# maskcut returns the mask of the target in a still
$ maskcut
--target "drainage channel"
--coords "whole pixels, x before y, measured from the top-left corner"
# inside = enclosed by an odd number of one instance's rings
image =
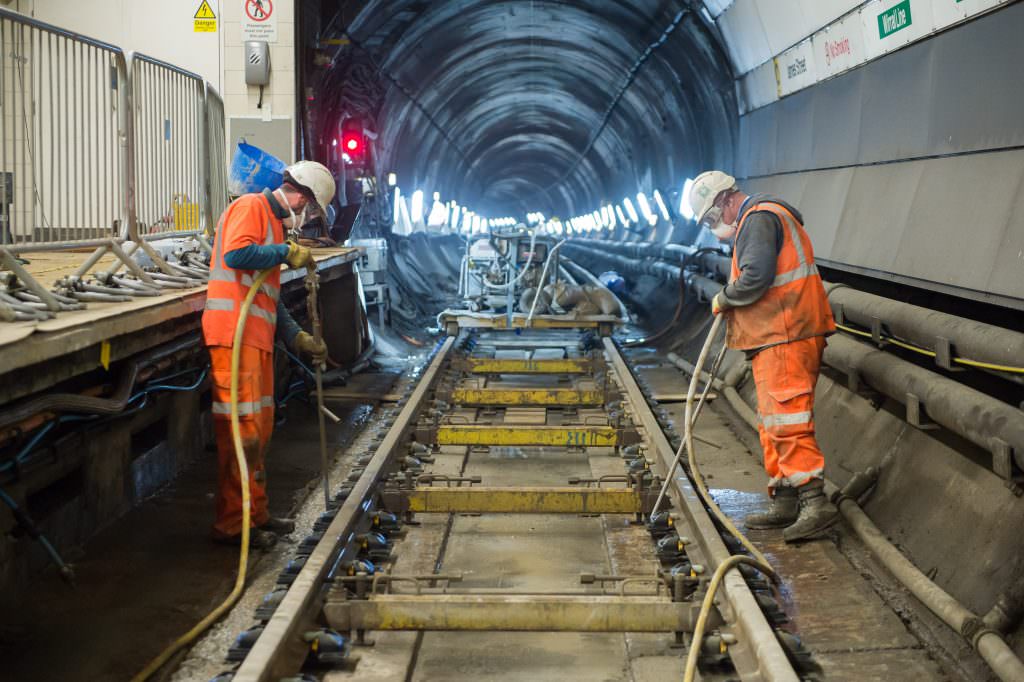
[[[669,484],[670,512],[650,513],[679,440],[613,341],[567,330],[463,332],[440,343],[372,449],[357,460],[358,467],[336,491],[333,507],[323,515],[256,615],[257,623],[239,638],[230,656],[239,663],[230,680],[273,680],[305,673],[324,679],[482,679],[513,670],[522,678],[659,680],[679,674],[711,575],[736,549],[722,538],[684,471],[678,471]],[[801,673],[792,666],[808,659],[795,639],[778,628],[772,587],[756,574],[734,569],[718,591],[701,654],[702,679],[796,680]]]

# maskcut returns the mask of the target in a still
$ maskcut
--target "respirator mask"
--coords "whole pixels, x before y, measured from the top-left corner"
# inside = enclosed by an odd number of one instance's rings
[[[736,222],[730,223],[726,223],[722,221],[723,211],[722,207],[713,206],[705,215],[702,221],[702,225],[708,228],[716,238],[722,241],[729,241],[735,237],[738,227]]]
[[[298,232],[311,218],[307,204],[297,216],[284,196],[280,189],[274,191],[274,193],[282,205],[289,213],[289,217],[282,220],[283,225],[292,232]]]

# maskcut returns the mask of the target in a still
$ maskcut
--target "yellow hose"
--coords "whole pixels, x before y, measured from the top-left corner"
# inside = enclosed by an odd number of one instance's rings
[[[723,315],[716,315],[699,355],[687,393],[684,421],[684,441],[680,446],[680,450],[686,446],[691,475],[700,495],[709,509],[729,532],[749,551],[753,558],[740,555],[732,555],[716,569],[702,604],[687,656],[684,682],[693,682],[702,644],[703,634],[719,585],[727,572],[739,564],[744,563],[755,567],[775,582],[777,575],[762,552],[757,549],[749,539],[745,537],[713,500],[707,488],[697,462],[693,442],[694,413],[693,406],[697,386],[713,342],[722,324]],[[708,387],[714,380],[715,367],[713,367],[707,383]]]
[[[688,390],[685,407],[684,426],[684,441],[680,446],[680,450],[685,446],[688,451],[688,460],[692,476],[701,497],[706,505],[731,535],[737,539],[758,562],[767,566],[769,562],[753,543],[743,535],[728,516],[718,507],[708,490],[696,460],[695,450],[693,444],[694,399],[701,374],[712,344],[722,323],[722,315],[716,315],[698,359]],[[708,383],[712,383],[714,376]],[[769,570],[774,578],[774,573]]]
[[[194,641],[235,604],[242,593],[246,578],[249,550],[251,513],[250,500],[249,473],[241,436],[238,406],[238,382],[243,333],[250,308],[257,292],[275,268],[269,268],[260,272],[247,294],[240,309],[232,347],[230,391],[230,415],[232,436],[241,484],[243,517],[242,522],[241,543],[236,581],[231,592],[221,603],[190,630],[167,647],[140,672],[132,678],[132,682],[143,682],[152,676],[180,650]]]
[[[716,569],[709,584],[705,595],[694,631],[687,657],[684,678],[684,682],[693,682],[695,674],[704,632],[717,591],[727,572],[740,564],[746,564],[756,568],[770,577],[774,575],[772,569],[765,564],[746,556],[740,555],[732,555]]]

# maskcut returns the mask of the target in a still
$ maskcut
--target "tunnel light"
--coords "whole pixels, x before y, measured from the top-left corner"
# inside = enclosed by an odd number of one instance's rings
[[[396,185],[395,187],[393,201],[393,223],[397,223],[399,220],[400,201],[402,200],[400,189]]]
[[[658,217],[652,210],[646,196],[642,193],[638,193],[637,198],[641,212],[649,225],[653,226],[657,223]]]
[[[424,194],[422,190],[417,190],[412,194],[411,209],[411,219],[414,224],[422,222],[423,216],[424,203],[423,205]]]
[[[670,220],[670,214],[666,205],[659,191],[656,188],[653,193],[654,198],[658,206],[662,216],[666,221]]]
[[[594,222],[595,227],[598,228],[603,227],[603,220],[599,212],[595,209],[590,215]]]
[[[649,220],[653,213],[647,198],[644,193],[638,193],[637,198],[638,206],[642,215]]]
[[[621,207],[617,205],[615,208],[615,212],[620,222],[622,223],[623,227],[628,227],[628,222],[625,216]]]
[[[624,199],[624,203],[625,209],[629,217],[631,222],[639,222],[639,217],[635,208],[631,200],[628,197]]]
[[[387,180],[388,186],[393,187],[397,186],[397,177],[396,173],[392,172],[387,174]]]
[[[431,208],[427,221],[427,225],[431,227],[439,227],[445,224],[447,220],[447,214],[445,206],[440,201],[435,200]]]
[[[338,141],[335,137],[333,140],[332,138],[332,145],[333,147],[337,147],[338,143]]]
[[[679,212],[683,218],[689,220],[695,218],[689,200],[689,196],[694,180],[689,178],[685,182],[681,194]]]
[[[433,194],[433,199],[436,203],[440,201],[440,193],[436,191]]]
[[[450,223],[453,230],[457,230],[459,225],[460,212],[460,208],[457,204],[453,203],[451,211]]]

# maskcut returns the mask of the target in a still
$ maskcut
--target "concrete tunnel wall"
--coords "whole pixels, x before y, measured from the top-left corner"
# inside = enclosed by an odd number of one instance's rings
[[[918,23],[847,63],[783,88],[788,53],[814,47],[811,35],[829,24],[834,37],[851,21],[863,31],[898,2],[739,0],[706,4],[715,26],[697,12],[671,35],[650,67],[689,77],[652,100],[669,103],[677,129],[706,146],[688,146],[677,136],[651,126],[642,106],[665,81],[636,81],[630,105],[620,107],[600,141],[552,199],[549,214],[574,215],[640,191],[676,186],[686,176],[714,164],[732,170],[749,189],[780,194],[803,210],[820,259],[831,267],[1018,308],[1024,300],[1022,181],[1019,71],[1024,3],[959,2],[961,15],[937,19],[946,4],[910,2]],[[395,12],[366,12],[351,18],[350,31],[423,100],[426,109],[474,153],[465,162],[402,93],[390,88],[381,119],[381,161],[401,175],[403,186],[439,191],[473,207],[473,201],[515,210],[546,210],[520,202],[566,169],[587,139],[586,126],[599,122],[600,102],[611,99],[616,79],[587,77],[587,57],[575,68],[567,51],[558,66],[581,69],[573,79],[537,73],[530,81],[530,65],[547,66],[530,52],[530,36],[558,37],[559,30],[584,39],[611,30],[637,52],[645,45],[644,19],[655,31],[681,3],[660,14],[645,14],[639,6],[618,6],[607,14],[586,10],[578,3],[542,3],[542,21],[502,2],[465,2],[433,9],[432,22],[415,26],[425,15],[407,3],[395,4]],[[983,613],[1020,572],[1021,541],[1001,520],[1020,517],[1022,501],[997,476],[975,464],[990,456],[960,441],[910,427],[893,401],[872,402],[824,376],[817,406],[831,477],[840,483],[867,466],[883,466],[883,478],[867,510],[916,563],[967,606]],[[634,299],[657,325],[675,308],[676,291],[649,277],[632,282]],[[703,325],[696,317],[669,344],[689,350],[702,339]],[[609,73],[620,73],[627,59],[601,56]],[[755,93],[751,84],[768,73],[771,93]],[[503,79],[488,81],[487,68],[500,61]],[[563,111],[577,92],[582,99],[571,116]],[[647,147],[634,141],[646,137],[658,142]],[[700,316],[703,308],[690,306],[689,315]],[[1021,651],[1021,636],[1010,638]]]

